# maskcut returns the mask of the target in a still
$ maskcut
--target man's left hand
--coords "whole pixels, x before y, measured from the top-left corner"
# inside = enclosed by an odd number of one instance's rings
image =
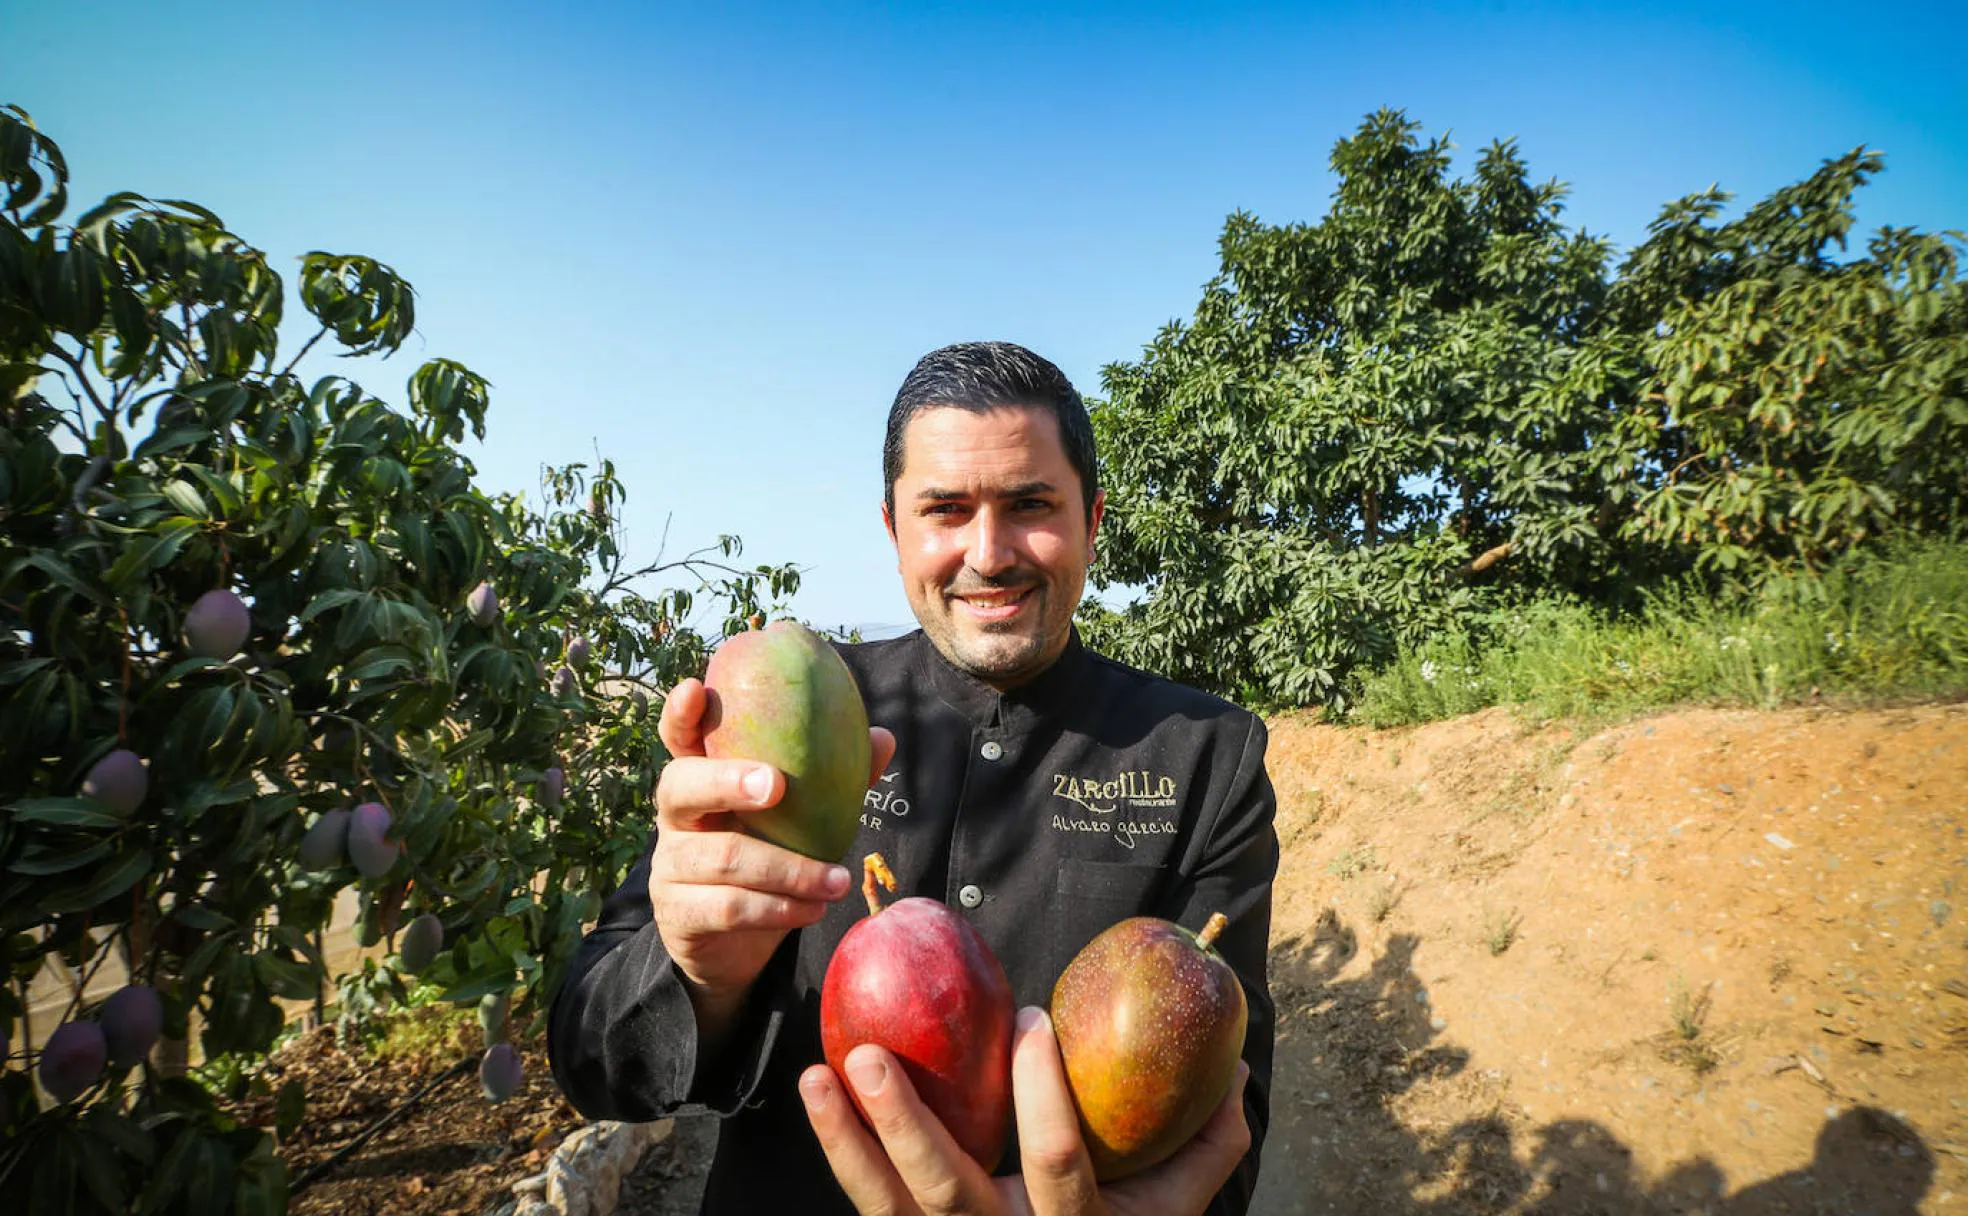
[[[1019,1133],[1022,1174],[994,1179],[957,1146],[935,1115],[922,1104],[894,1055],[874,1045],[859,1045],[848,1055],[845,1068],[875,1133],[862,1123],[839,1077],[824,1064],[805,1071],[799,1086],[810,1120],[838,1180],[862,1216],[1062,1216],[1088,1213],[1115,1216],[1194,1216],[1204,1210],[1249,1149],[1251,1138],[1243,1113],[1242,1095],[1249,1068],[1241,1065],[1230,1092],[1203,1129],[1168,1161],[1106,1187],[1096,1185],[1051,1025],[1042,1011],[1030,1007],[1019,1012],[1013,1055],[1013,1095]]]

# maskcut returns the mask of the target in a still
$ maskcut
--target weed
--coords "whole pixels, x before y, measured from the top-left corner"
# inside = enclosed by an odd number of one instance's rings
[[[1698,1075],[1710,1072],[1720,1064],[1722,1058],[1708,1043],[1698,1040],[1673,1042],[1662,1050],[1662,1059],[1686,1068]]]
[[[1346,850],[1326,866],[1328,873],[1342,880],[1349,880],[1363,873],[1379,868],[1379,862],[1374,849],[1370,844]]]
[[[1388,875],[1372,885],[1367,896],[1367,909],[1372,922],[1382,923],[1399,903],[1401,892],[1394,877]]]
[[[1683,978],[1677,976],[1670,986],[1668,1000],[1671,1029],[1660,1052],[1663,1059],[1687,1068],[1699,1076],[1716,1068],[1721,1060],[1719,1052],[1702,1037],[1710,1010],[1712,987],[1705,984],[1698,993],[1690,989]]]
[[[1506,952],[1516,941],[1522,917],[1514,910],[1486,916],[1483,929],[1483,941],[1492,956],[1499,956]]]
[[[1711,987],[1706,985],[1697,993],[1693,992],[1682,978],[1677,977],[1670,986],[1668,1001],[1670,1015],[1676,1035],[1684,1041],[1693,1041],[1701,1035],[1711,1005]]]
[[[475,1009],[456,1004],[439,1004],[396,1010],[381,1019],[368,1046],[369,1055],[381,1064],[399,1063],[427,1067],[434,1063],[448,1063],[472,1053],[477,1048],[480,1033],[477,1025]]]

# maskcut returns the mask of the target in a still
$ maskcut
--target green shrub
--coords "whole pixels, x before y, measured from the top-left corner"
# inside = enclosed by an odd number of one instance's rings
[[[1968,543],[1930,540],[1853,556],[1818,575],[1795,573],[1774,576],[1754,587],[1713,595],[1694,582],[1675,583],[1648,597],[1638,611],[1618,615],[1573,602],[1541,600],[1471,618],[1467,627],[1410,650],[1358,683],[1352,717],[1377,727],[1442,719],[1498,704],[1517,705],[1544,716],[1608,717],[1685,703],[1771,706],[1818,701],[1861,703],[1911,698],[1949,698],[1968,694]]]

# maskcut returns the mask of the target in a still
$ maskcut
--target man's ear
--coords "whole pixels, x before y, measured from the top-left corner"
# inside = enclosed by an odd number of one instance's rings
[[[1090,555],[1094,545],[1103,515],[1106,495],[1104,490],[1097,490],[1092,503],[1089,515],[1089,525],[1088,546]]]
[[[899,545],[896,532],[892,509],[887,502],[883,502],[881,509],[883,525],[893,544]]]

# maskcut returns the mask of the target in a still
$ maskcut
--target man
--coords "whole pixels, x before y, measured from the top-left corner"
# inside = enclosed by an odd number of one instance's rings
[[[551,1053],[560,1087],[590,1117],[644,1120],[711,1110],[724,1118],[703,1210],[714,1213],[1030,1212],[1239,1213],[1247,1207],[1266,1121],[1273,1023],[1264,962],[1277,853],[1263,723],[1235,706],[1092,655],[1072,627],[1104,506],[1085,405],[1056,366],[1011,343],[970,343],[935,351],[916,365],[897,395],[888,419],[883,516],[919,631],[897,640],[841,648],[869,707],[876,763],[852,860],[881,850],[907,895],[929,895],[960,911],[994,948],[1022,1005],[1012,1067],[1018,1143],[994,1180],[960,1153],[884,1050],[863,1044],[847,1057],[845,1080],[821,1063],[817,1008],[826,965],[839,939],[865,912],[845,868],[800,857],[742,832],[745,811],[774,804],[784,777],[766,766],[703,757],[701,683],[686,679],[666,700],[660,730],[673,758],[659,780],[653,842],[588,937],[552,1012]],[[1041,1011],[1063,966],[1100,930],[1130,915],[1157,915],[1196,930],[1216,910],[1231,918],[1217,946],[1241,977],[1250,1004],[1244,1072],[1205,1128],[1167,1163],[1102,1189],[1093,1184],[1051,1029]],[[860,1122],[842,1086],[852,1082],[874,1127]]]

